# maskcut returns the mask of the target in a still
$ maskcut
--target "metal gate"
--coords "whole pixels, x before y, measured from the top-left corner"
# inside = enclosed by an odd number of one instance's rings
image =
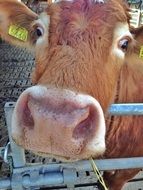
[[[15,104],[14,102],[8,102],[5,106],[5,113],[9,136],[9,142],[6,147],[0,147],[0,156],[3,157],[4,161],[8,163],[10,167],[11,171],[10,177],[0,179],[0,189],[24,190],[36,190],[41,188],[39,187],[51,187],[57,185],[62,185],[70,189],[74,189],[76,185],[77,177],[77,171],[93,171],[92,167],[89,160],[80,161],[72,163],[62,163],[56,164],[58,163],[46,164],[30,164],[26,163],[25,154],[24,150],[20,147],[14,143],[11,137],[11,120],[12,114]],[[143,157],[137,157],[135,158],[127,158],[115,159],[95,160],[97,167],[102,171],[111,170],[124,169],[139,168],[143,168]],[[112,104],[109,110],[109,113],[113,115],[143,115],[143,102],[138,104]]]

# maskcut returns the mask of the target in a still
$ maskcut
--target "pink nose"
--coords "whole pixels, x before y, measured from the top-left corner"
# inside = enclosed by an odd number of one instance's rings
[[[40,152],[40,153],[56,155],[61,157],[72,158],[77,159],[86,149],[86,156],[89,149],[87,152],[87,147],[91,144],[96,144],[98,147],[96,140],[101,138],[104,142],[105,128],[104,119],[103,115],[102,110],[98,102],[90,96],[78,94],[74,92],[67,90],[59,90],[55,88],[47,88],[39,86],[35,86],[28,89],[21,95],[17,103],[13,116],[13,120],[12,131],[13,137],[17,143],[23,146],[24,148],[29,149],[35,152]],[[96,141],[93,143],[93,139]],[[100,132],[102,127],[102,132]],[[102,136],[99,138],[100,134]]]

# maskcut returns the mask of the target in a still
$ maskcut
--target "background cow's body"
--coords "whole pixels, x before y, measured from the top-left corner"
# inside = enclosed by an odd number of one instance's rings
[[[114,100],[115,94],[118,94],[116,101],[119,102],[142,102],[142,96],[139,100],[137,95],[141,87],[139,83],[136,89],[135,83],[141,81],[142,73],[136,76],[137,69],[139,68],[132,64],[123,66],[125,53],[127,52],[128,47],[133,48],[133,39],[128,26],[129,20],[128,13],[122,1],[111,0],[101,4],[96,1],[85,0],[63,1],[56,4],[52,4],[48,9],[46,14],[39,16],[28,9],[21,3],[8,0],[4,1],[0,0],[0,17],[2,20],[0,24],[0,33],[7,41],[24,46],[36,47],[36,65],[33,77],[33,82],[37,85],[24,91],[18,100],[13,116],[12,125],[12,133],[13,137],[17,143],[27,149],[37,152],[51,155],[58,158],[66,160],[76,160],[99,156],[103,154],[105,150],[105,125],[103,112],[106,114],[108,107]],[[117,143],[123,138],[127,138],[131,128],[130,123],[133,119],[133,117],[128,118],[128,122],[124,119],[114,117],[111,123],[109,117],[107,123],[108,125],[106,139],[107,146],[106,157],[111,157],[132,156],[130,145],[124,156],[121,152],[127,145]],[[28,42],[22,42],[8,34],[8,30],[11,25],[19,25],[28,31]],[[115,190],[120,189],[123,184],[121,180],[117,183],[118,180],[113,178],[113,180],[108,180],[110,188]],[[140,125],[142,120],[135,117],[134,122]],[[121,126],[119,131],[117,130],[119,122]],[[115,141],[119,146],[115,147],[110,144],[115,145]],[[19,10],[18,14],[14,10],[17,8]],[[126,76],[127,83],[124,82]],[[14,13],[16,16],[11,17]],[[126,126],[122,126],[123,122]],[[130,82],[133,82],[131,86]]]

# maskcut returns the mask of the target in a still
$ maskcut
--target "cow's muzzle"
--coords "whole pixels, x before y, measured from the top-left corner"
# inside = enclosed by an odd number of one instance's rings
[[[101,155],[105,150],[105,123],[103,113],[101,107],[98,102],[92,97],[87,95],[81,94],[68,90],[62,90],[55,88],[39,86],[33,86],[24,91],[19,98],[16,104],[12,119],[12,135],[16,143],[20,145],[26,149],[42,154],[60,158],[60,159],[73,160],[85,159],[91,156],[95,157]]]

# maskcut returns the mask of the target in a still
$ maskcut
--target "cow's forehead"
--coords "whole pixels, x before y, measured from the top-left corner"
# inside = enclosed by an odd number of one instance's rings
[[[108,39],[109,38],[108,36],[112,37],[114,30],[115,27],[118,22],[123,23],[128,22],[128,19],[127,12],[125,9],[118,1],[114,0],[107,1],[106,0],[104,4],[95,3],[95,1],[87,0],[75,0],[71,1],[61,1],[55,4],[53,4],[48,8],[48,12],[46,13],[50,14],[51,22],[50,29],[50,33],[55,35],[50,35],[50,39],[53,45],[57,38],[57,41],[64,41],[64,39],[68,40],[68,38],[70,38],[79,34],[83,34],[84,32],[88,33],[90,31],[88,30],[93,30],[94,33],[99,34]]]
[[[59,16],[63,19],[64,23],[65,21],[74,19],[74,15],[76,18],[76,15],[81,15],[85,17],[85,18],[89,20],[96,19],[96,21],[101,20],[106,20],[110,17],[111,20],[108,20],[109,23],[112,23],[114,19],[115,20],[121,22],[123,22],[128,21],[126,20],[130,18],[126,15],[130,15],[127,12],[127,8],[124,3],[121,3],[121,1],[113,0],[106,0],[105,3],[96,3],[96,0],[71,0],[61,1],[61,0],[57,3],[55,3],[48,7],[48,13],[50,13],[50,15],[57,18],[58,20],[57,16]]]

